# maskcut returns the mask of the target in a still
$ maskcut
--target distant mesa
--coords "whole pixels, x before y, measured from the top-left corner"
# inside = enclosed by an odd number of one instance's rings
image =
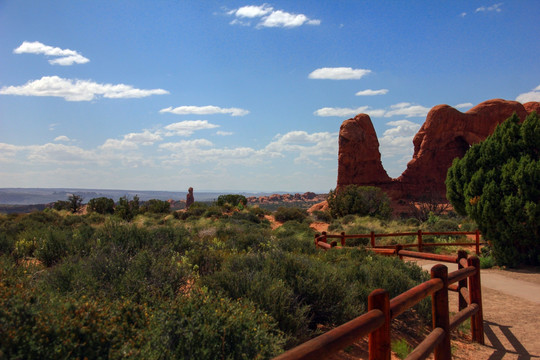
[[[463,113],[448,105],[439,105],[432,108],[428,114],[425,122],[413,139],[414,154],[401,176],[395,179],[389,177],[382,165],[378,139],[370,118],[367,114],[360,114],[342,123],[339,134],[338,171],[337,190],[351,184],[367,186],[377,186],[386,192],[394,202],[404,199],[423,200],[427,194],[434,199],[446,201],[446,191],[445,182],[447,171],[455,157],[462,158],[471,145],[483,140],[493,132],[497,125],[516,112],[522,122],[531,111],[540,112],[540,102],[521,103],[499,99],[494,99],[483,102]]]
[[[312,192],[307,192],[302,194],[297,193],[295,194],[274,194],[266,196],[253,196],[247,198],[248,203],[253,204],[290,203],[299,202],[318,202],[322,201],[326,199],[327,194],[316,194]]]

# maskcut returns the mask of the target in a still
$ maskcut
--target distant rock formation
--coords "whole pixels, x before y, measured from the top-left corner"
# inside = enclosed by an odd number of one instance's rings
[[[312,202],[323,201],[327,196],[327,194],[316,194],[312,192],[307,192],[303,194],[295,193],[297,194],[274,194],[267,196],[262,196],[256,197],[254,196],[246,198],[249,204],[259,204],[278,203],[283,202],[287,203],[300,202]]]
[[[193,188],[191,187],[190,187],[186,196],[186,203],[185,208],[188,209],[194,202]]]
[[[447,105],[439,105],[432,108],[428,114],[425,122],[413,139],[414,151],[412,160],[407,164],[407,168],[399,178],[393,179],[388,176],[382,165],[380,158],[379,145],[371,120],[368,115],[362,114],[344,121],[340,129],[339,138],[338,171],[337,190],[351,184],[377,186],[381,188],[395,201],[402,199],[421,199],[426,195],[446,200],[445,178],[454,158],[463,156],[470,146],[483,140],[494,131],[495,127],[516,112],[522,122],[531,111],[540,112],[540,102],[531,102],[524,104],[518,102],[499,99],[492,99],[484,102],[463,113]]]

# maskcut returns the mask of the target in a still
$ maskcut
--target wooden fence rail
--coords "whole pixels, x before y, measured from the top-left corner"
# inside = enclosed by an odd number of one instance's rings
[[[418,251],[422,252],[424,247],[451,246],[469,246],[474,245],[476,254],[480,255],[480,245],[484,245],[488,243],[480,240],[481,233],[478,230],[471,232],[464,231],[460,232],[423,232],[421,229],[416,232],[390,233],[384,234],[377,234],[373,232],[369,234],[346,234],[343,232],[340,234],[328,234],[324,232],[315,235],[315,244],[320,247],[329,248],[324,245],[318,243],[328,243],[328,239],[339,239],[341,246],[346,246],[346,239],[357,239],[366,238],[370,239],[371,248],[386,248],[393,249],[398,245],[376,245],[376,238],[407,236],[415,236],[417,240],[416,243],[400,244],[403,248],[417,247]],[[475,235],[475,242],[432,243],[426,243],[422,240],[424,236],[458,236],[460,235]],[[334,247],[337,246],[337,241],[331,241],[330,247]]]
[[[484,338],[479,259],[475,256],[467,258],[467,254],[463,251],[459,251],[457,256],[436,255],[440,261],[447,261],[458,264],[458,270],[449,274],[446,265],[438,264],[431,269],[431,279],[389,300],[388,291],[381,289],[376,289],[368,296],[368,312],[340,326],[302,344],[278,356],[275,360],[324,359],[357,341],[364,336],[369,335],[369,360],[389,360],[391,356],[391,337],[390,324],[392,320],[430,295],[432,299],[432,331],[409,355],[406,359],[426,359],[433,351],[435,360],[451,359],[450,332],[455,329],[470,316],[471,320],[471,333],[474,341],[483,344]],[[450,319],[448,296],[448,290],[459,292],[459,312]],[[402,255],[407,250],[397,250],[398,255]]]

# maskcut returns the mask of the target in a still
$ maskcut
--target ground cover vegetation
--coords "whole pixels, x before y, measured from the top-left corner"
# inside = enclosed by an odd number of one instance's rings
[[[0,358],[46,358],[223,359],[258,359],[270,358],[318,334],[321,327],[327,328],[339,325],[359,315],[365,310],[368,294],[375,288],[386,288],[392,297],[426,280],[428,275],[417,266],[370,253],[361,246],[348,250],[323,252],[313,246],[314,231],[308,226],[315,218],[306,214],[304,210],[285,208],[275,213],[285,223],[274,231],[266,217],[269,211],[245,205],[241,199],[231,198],[221,205],[195,203],[186,211],[169,213],[159,201],[144,204],[124,198],[116,204],[112,215],[108,209],[108,200],[95,200],[96,209],[83,215],[71,213],[71,209],[58,210],[48,209],[28,214],[0,215],[0,334]],[[348,215],[334,220],[333,227],[338,225],[348,230],[389,226],[410,226],[396,220]],[[429,301],[424,301],[413,312],[421,319],[429,319]]]
[[[540,265],[540,119],[534,111],[520,125],[518,116],[515,114],[497,127],[492,135],[482,142],[472,146],[462,159],[456,159],[448,172],[446,182],[448,198],[458,213],[468,216],[477,223],[479,228],[491,242],[493,257],[498,265],[517,266],[524,264]]]

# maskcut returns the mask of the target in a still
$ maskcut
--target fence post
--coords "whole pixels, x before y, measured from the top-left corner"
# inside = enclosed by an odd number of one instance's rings
[[[484,344],[483,312],[481,289],[480,264],[479,257],[473,256],[468,258],[468,265],[476,267],[476,273],[469,277],[469,285],[470,303],[473,304],[474,303],[478,305],[479,309],[477,313],[472,316],[471,321],[471,331],[472,339],[480,344]]]
[[[398,256],[400,260],[403,260],[403,256],[398,253],[403,249],[403,246],[401,244],[397,244],[399,245],[396,245],[395,252],[396,250],[396,255]]]
[[[369,360],[390,360],[391,358],[390,323],[390,310],[389,293],[383,289],[376,289],[369,294],[368,301],[368,311],[376,309],[381,310],[385,317],[385,321],[383,325],[369,335]]]
[[[341,232],[341,246],[345,246],[345,232]]]
[[[444,337],[434,350],[434,360],[451,360],[451,346],[450,342],[449,319],[448,294],[448,269],[445,265],[437,264],[431,268],[431,279],[437,278],[443,280],[443,287],[439,290],[432,294],[432,306],[433,328],[434,329],[438,327],[444,330]]]
[[[476,254],[479,255],[480,255],[480,251],[479,247],[480,237],[479,231],[477,228],[475,236],[476,244]]]
[[[418,251],[421,252],[423,251],[422,234],[422,230],[418,230]]]
[[[460,311],[464,309],[468,306],[467,300],[465,299],[461,293],[461,288],[467,288],[467,279],[463,279],[458,282],[458,287],[459,311]],[[458,270],[463,268],[463,266],[460,261],[462,259],[467,259],[468,255],[466,251],[464,250],[459,250],[457,254],[457,256]]]
[[[371,234],[371,247],[374,248],[375,248],[375,235],[374,231],[371,231],[370,236]]]

